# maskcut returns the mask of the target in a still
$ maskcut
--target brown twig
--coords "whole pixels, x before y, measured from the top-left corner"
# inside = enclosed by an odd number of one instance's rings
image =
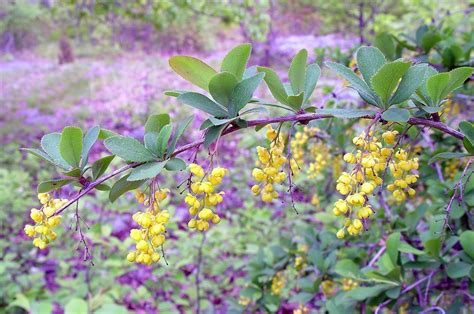
[[[282,122],[292,121],[302,123],[314,120],[335,118],[334,116],[329,114],[307,113],[300,114],[263,119],[259,119],[247,121],[247,128]],[[90,183],[86,187],[55,213],[56,216],[69,207],[82,197],[87,194],[99,185],[108,180],[133,168],[143,164],[139,162],[135,162],[118,169],[113,172]],[[420,118],[411,117],[407,123],[413,125],[420,125],[432,128],[437,129],[458,139],[463,140],[464,136],[462,133],[453,129],[441,122]],[[201,145],[204,141],[204,139],[199,140],[179,147],[170,155],[170,158],[174,157],[184,152]],[[242,129],[240,126],[232,125],[221,134],[226,135]],[[369,115],[361,117],[361,118],[373,120],[378,115]]]

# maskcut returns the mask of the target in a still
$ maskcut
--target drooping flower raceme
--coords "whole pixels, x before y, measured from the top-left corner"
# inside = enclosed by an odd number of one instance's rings
[[[251,190],[254,195],[261,195],[261,200],[268,203],[279,197],[278,196],[278,192],[274,188],[275,183],[279,184],[285,180],[287,174],[282,169],[287,160],[287,158],[283,155],[284,145],[284,137],[280,134],[279,134],[269,125],[267,128],[266,138],[271,141],[270,148],[258,146],[257,151],[258,156],[257,167],[252,170],[252,175],[258,184],[252,186]]]
[[[52,229],[60,223],[62,218],[60,215],[55,215],[56,211],[65,205],[69,201],[66,199],[56,199],[47,193],[41,193],[37,195],[42,205],[41,209],[31,208],[30,215],[31,219],[35,222],[35,225],[25,224],[24,230],[25,234],[30,237],[34,237],[33,244],[40,249],[44,249],[49,243],[57,238],[57,234]]]
[[[195,179],[190,185],[191,193],[188,193],[185,199],[186,204],[189,205],[189,213],[192,217],[188,223],[188,228],[200,231],[207,231],[209,228],[209,222],[216,224],[220,223],[220,218],[213,208],[214,207],[222,202],[224,193],[223,191],[220,192],[216,191],[216,187],[221,184],[222,180],[228,171],[227,169],[220,167],[214,168],[208,176],[201,166],[193,163],[188,166]]]
[[[391,146],[396,145],[396,138],[399,132],[393,131],[387,131],[382,134],[382,138],[385,145],[371,132],[367,135],[363,133],[352,140],[357,149],[355,153],[346,153],[343,158],[346,163],[354,165],[352,172],[343,172],[337,180],[336,188],[344,197],[335,202],[333,210],[334,216],[345,216],[344,225],[335,235],[339,238],[344,238],[346,233],[353,235],[360,234],[363,230],[368,218],[374,214],[374,210],[369,203],[369,197],[373,194],[376,187],[380,186],[383,182],[382,176],[385,174],[387,166],[394,180],[393,184],[388,184],[387,189],[392,192],[394,199],[398,202],[405,200],[407,195],[411,196],[415,196],[415,190],[409,186],[417,181],[418,176],[411,171],[418,169],[418,159],[408,159],[408,154],[405,150],[398,148],[395,153]]]
[[[135,197],[139,203],[148,206],[146,212],[138,212],[133,215],[132,218],[139,228],[130,229],[130,237],[135,243],[135,250],[128,253],[127,258],[128,262],[135,262],[141,264],[150,265],[155,262],[159,261],[161,257],[158,251],[160,247],[164,244],[165,240],[166,225],[169,221],[170,215],[168,211],[161,208],[160,203],[168,197],[169,189],[160,189],[151,194],[149,198],[146,197],[145,193],[138,191],[136,192]]]

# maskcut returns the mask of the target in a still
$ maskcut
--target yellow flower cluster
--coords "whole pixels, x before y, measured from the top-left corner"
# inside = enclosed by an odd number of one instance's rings
[[[34,226],[29,224],[25,225],[24,230],[25,234],[30,237],[35,237],[33,241],[33,245],[43,250],[52,241],[57,238],[57,234],[52,229],[61,222],[61,215],[54,215],[59,209],[65,205],[68,201],[67,199],[53,199],[49,193],[39,193],[38,198],[43,206],[41,209],[32,208],[30,214],[31,219],[35,222]]]
[[[253,185],[251,189],[254,195],[261,195],[261,200],[268,203],[279,197],[278,194],[274,189],[274,183],[278,184],[284,181],[286,177],[286,173],[281,169],[287,161],[287,158],[283,155],[284,145],[284,139],[282,135],[278,135],[276,131],[269,125],[266,134],[267,139],[271,141],[270,149],[259,146],[257,148],[257,152],[259,161],[257,163],[257,167],[252,170],[252,175],[259,184]]]
[[[304,127],[303,131],[296,132],[294,137],[290,143],[293,158],[296,164],[294,167],[292,164],[292,169],[294,173],[298,172],[298,165],[304,165],[306,160],[309,162],[309,166],[307,170],[308,178],[315,178],[326,168],[329,162],[329,156],[328,147],[319,141],[309,141],[310,139],[315,137],[315,135],[321,131],[317,128]]]
[[[343,278],[342,281],[342,290],[345,291],[349,291],[353,289],[358,287],[359,286],[358,282],[350,278]]]
[[[169,211],[160,209],[160,203],[167,198],[169,191],[168,189],[161,189],[154,192],[148,200],[144,192],[138,191],[134,194],[138,202],[148,207],[145,212],[138,212],[133,215],[132,218],[139,226],[139,228],[130,229],[130,237],[135,243],[135,250],[128,253],[127,258],[128,262],[135,262],[140,264],[149,265],[160,260],[160,255],[158,252],[158,248],[163,245],[166,239],[164,234],[166,230],[166,224],[168,223],[170,216]]]
[[[286,282],[282,272],[278,272],[274,277],[273,275],[271,286],[271,293],[274,295],[280,295],[281,291],[285,286],[285,284]]]
[[[394,183],[387,185],[387,189],[392,192],[394,198],[396,202],[400,203],[406,200],[407,195],[411,197],[415,196],[416,192],[410,185],[416,183],[418,179],[418,174],[412,174],[412,170],[417,170],[419,166],[418,162],[418,158],[409,159],[408,154],[404,149],[398,149],[393,158],[389,166],[391,174],[394,178]]]
[[[325,280],[321,282],[321,287],[322,291],[325,296],[325,297],[329,297],[333,295],[336,291],[336,286],[334,281],[330,280]]]
[[[418,176],[410,172],[419,168],[417,159],[408,159],[408,154],[404,149],[399,149],[394,153],[394,149],[382,145],[382,142],[370,132],[369,135],[363,133],[352,140],[357,149],[356,153],[348,153],[343,156],[344,162],[354,165],[353,170],[349,173],[343,171],[337,180],[336,189],[345,197],[340,199],[335,202],[333,210],[334,215],[339,216],[345,216],[344,226],[335,234],[339,238],[345,238],[346,231],[351,235],[357,235],[363,231],[364,221],[374,214],[372,207],[368,204],[369,196],[374,193],[375,188],[383,183],[381,176],[388,165],[391,173],[395,181],[387,186],[388,190],[393,192],[394,199],[399,202],[405,200],[407,194],[414,197],[416,191],[408,186],[417,181]],[[387,145],[394,145],[398,132],[396,131],[387,131],[382,134],[383,142]],[[352,218],[354,213],[357,218]]]
[[[216,224],[220,223],[220,218],[218,214],[213,211],[212,208],[223,201],[224,192],[218,192],[214,190],[222,181],[228,170],[224,168],[218,167],[213,169],[210,175],[206,175],[202,167],[194,163],[189,165],[189,170],[198,180],[191,183],[191,189],[192,193],[188,193],[185,199],[186,204],[189,205],[189,214],[193,217],[188,223],[188,228],[200,231],[207,231],[209,228],[209,222]]]
[[[457,159],[453,158],[454,159],[449,159],[446,161],[444,166],[443,169],[444,176],[449,179],[453,180],[458,172],[459,169],[462,164],[461,159]]]
[[[302,304],[299,304],[298,308],[294,310],[293,309],[293,314],[306,314],[311,312],[311,309],[308,307]]]

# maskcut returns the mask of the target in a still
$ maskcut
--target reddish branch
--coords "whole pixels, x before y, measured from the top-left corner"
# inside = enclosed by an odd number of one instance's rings
[[[255,127],[275,123],[288,122],[290,121],[304,123],[314,120],[336,118],[330,114],[308,113],[300,114],[263,119],[259,119],[247,121],[247,128]],[[142,164],[138,162],[139,163],[132,163],[118,169],[113,172],[94,181],[89,184],[72,199],[58,211],[54,214],[57,215],[76,202],[82,197],[87,194],[99,185],[120,174]],[[442,132],[461,140],[464,140],[464,135],[460,132],[451,128],[443,123],[427,119],[417,118],[411,117],[407,123],[411,125],[421,125],[440,130]],[[178,147],[170,157],[173,157],[198,146],[204,142],[204,138],[200,140]],[[232,125],[221,134],[226,135],[242,129],[242,128],[236,125]],[[368,115],[360,117],[366,119],[373,119],[380,115],[380,112],[375,115]]]

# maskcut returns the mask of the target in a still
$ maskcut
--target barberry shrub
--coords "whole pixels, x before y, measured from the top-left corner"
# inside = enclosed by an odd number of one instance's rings
[[[61,214],[74,204],[79,226],[79,199],[93,191],[108,193],[110,202],[134,189],[137,202],[144,208],[133,215],[134,226],[129,235],[135,244],[124,256],[129,261],[148,265],[165,260],[163,245],[167,238],[167,224],[176,218],[165,208],[173,187],[161,187],[158,178],[165,172],[188,171],[184,201],[189,207],[187,223],[190,232],[205,232],[224,217],[219,208],[226,198],[219,187],[225,176],[239,170],[215,166],[220,143],[228,134],[252,128],[266,130],[265,138],[256,149],[256,164],[248,168],[255,182],[248,188],[263,202],[275,205],[290,204],[297,220],[296,194],[301,192],[297,184],[315,185],[329,183],[325,191],[337,191],[336,201],[329,195],[311,195],[311,205],[319,207],[323,202],[335,219],[329,245],[326,238],[319,254],[328,254],[343,240],[346,246],[360,239],[373,242],[373,237],[363,237],[369,229],[376,228],[378,220],[394,220],[389,236],[379,239],[380,250],[367,257],[366,267],[362,269],[346,256],[338,260],[331,274],[327,264],[308,252],[313,252],[316,244],[307,239],[299,247],[289,240],[287,250],[291,252],[295,271],[303,277],[309,263],[326,275],[299,297],[300,311],[305,313],[304,303],[321,291],[327,301],[325,308],[334,313],[348,310],[358,301],[368,300],[367,304],[377,312],[386,306],[404,307],[406,296],[423,288],[427,296],[435,280],[468,278],[471,291],[474,271],[474,232],[468,230],[472,225],[471,218],[451,228],[452,204],[461,203],[472,173],[471,167],[474,154],[474,125],[462,120],[457,131],[442,121],[442,115],[452,93],[472,75],[473,68],[461,67],[441,74],[427,64],[400,59],[389,62],[378,48],[362,47],[357,50],[355,60],[356,72],[341,64],[329,62],[325,65],[344,79],[363,101],[363,106],[355,108],[316,108],[311,101],[322,70],[316,63],[309,64],[306,49],[297,53],[288,70],[288,83],[284,83],[275,70],[265,67],[246,67],[252,50],[248,43],[233,48],[224,58],[218,71],[195,57],[177,56],[169,60],[171,68],[180,76],[205,92],[201,93],[188,91],[167,91],[167,95],[176,98],[176,103],[184,104],[204,112],[209,116],[201,125],[202,139],[179,146],[178,142],[186,132],[193,116],[173,124],[168,113],[149,116],[144,128],[143,142],[96,126],[86,131],[72,126],[64,128],[61,133],[47,134],[41,139],[41,148],[24,149],[60,169],[61,177],[38,184],[38,197],[42,208],[30,210],[33,224],[25,225],[25,232],[39,249],[43,249],[54,240],[60,241],[53,230],[61,221]],[[436,232],[423,232],[417,241],[408,238],[412,228],[398,219],[414,208],[406,204],[424,188],[416,186],[423,180],[426,165],[449,160],[462,161],[463,167],[453,186],[445,185],[451,194],[446,196],[441,228]],[[275,297],[285,292],[285,270],[289,264],[288,258],[277,265],[268,280],[258,280],[269,266],[267,260],[258,258],[250,264],[255,271],[252,285],[242,292],[241,305],[264,304],[266,310],[275,311]],[[420,160],[420,147],[411,144],[426,127],[435,130],[441,135],[453,139],[453,149],[435,154],[430,160]],[[326,139],[334,128],[318,122],[329,121],[334,124],[344,119],[350,119],[352,128],[334,136],[336,143]],[[89,154],[98,140],[111,154],[89,163]],[[264,81],[275,101],[258,99],[253,94]],[[77,193],[66,199],[61,198],[61,189],[67,185],[77,188]],[[108,170],[112,160],[118,158],[124,163],[124,167]],[[198,160],[197,150],[209,150],[208,160]],[[418,299],[418,307],[428,306],[430,297],[426,296]],[[177,156],[191,152],[190,163]],[[395,214],[389,206],[394,204],[400,209]],[[343,145],[350,134],[352,140],[349,146]],[[254,114],[265,115],[259,119],[249,119]],[[280,110],[287,115],[269,115]],[[314,234],[313,240],[320,239],[323,235]],[[416,269],[417,276],[407,276]],[[448,228],[454,235],[446,235]],[[410,219],[421,219],[413,214]],[[450,252],[455,247],[456,255]]]

